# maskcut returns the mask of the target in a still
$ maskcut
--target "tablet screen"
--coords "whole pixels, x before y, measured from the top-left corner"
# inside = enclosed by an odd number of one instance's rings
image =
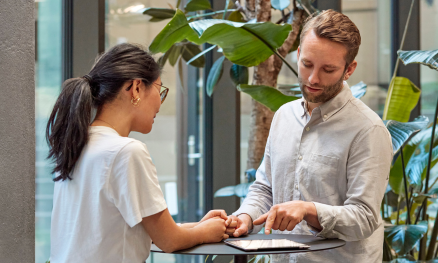
[[[233,246],[247,251],[252,250],[275,249],[285,249],[289,248],[300,249],[306,249],[310,247],[310,246],[300,243],[285,239],[272,239],[270,240],[245,240],[225,241],[225,244],[226,243]]]

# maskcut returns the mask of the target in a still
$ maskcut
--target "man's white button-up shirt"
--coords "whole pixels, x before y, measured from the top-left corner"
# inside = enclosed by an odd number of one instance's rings
[[[317,252],[281,255],[273,255],[273,262],[381,262],[383,243],[383,225],[379,209],[388,181],[389,172],[393,154],[391,137],[379,116],[358,99],[354,98],[348,86],[345,82],[342,91],[332,99],[313,110],[310,116],[307,111],[305,101],[301,99],[285,104],[276,112],[272,122],[263,161],[257,171],[256,179],[242,205],[233,215],[246,213],[254,220],[268,211],[274,205],[294,200],[312,201],[316,206],[319,222],[323,229],[318,232],[303,221],[292,231],[272,231],[276,233],[311,234],[325,238],[338,238],[348,242],[345,246],[335,249]],[[258,232],[261,228],[256,226],[253,232]]]

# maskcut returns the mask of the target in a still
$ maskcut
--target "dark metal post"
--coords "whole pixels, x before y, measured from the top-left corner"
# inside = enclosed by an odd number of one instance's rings
[[[395,65],[398,58],[397,55],[397,51],[399,50],[410,8],[412,0],[391,0],[391,11],[392,9],[391,18],[391,72],[394,72]],[[420,50],[420,1],[416,0],[414,4],[403,49],[406,50]],[[420,64],[411,64],[406,66],[400,63],[396,76],[401,76],[409,79],[417,86],[421,89],[420,76]],[[411,113],[411,121],[421,114],[421,99]]]

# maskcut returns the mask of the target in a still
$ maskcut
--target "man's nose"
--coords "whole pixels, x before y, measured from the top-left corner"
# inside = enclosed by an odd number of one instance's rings
[[[317,70],[313,70],[311,74],[309,76],[308,80],[310,85],[318,84],[319,82],[318,72]]]

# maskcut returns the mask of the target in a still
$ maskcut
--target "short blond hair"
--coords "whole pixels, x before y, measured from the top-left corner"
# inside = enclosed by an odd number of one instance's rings
[[[307,32],[312,29],[318,37],[326,38],[334,42],[341,43],[346,47],[347,51],[345,58],[346,62],[346,66],[350,65],[354,60],[358,53],[359,47],[361,43],[361,38],[359,30],[353,22],[345,15],[330,9],[318,14],[314,13],[307,18],[303,27],[300,37],[300,45],[302,45]]]

